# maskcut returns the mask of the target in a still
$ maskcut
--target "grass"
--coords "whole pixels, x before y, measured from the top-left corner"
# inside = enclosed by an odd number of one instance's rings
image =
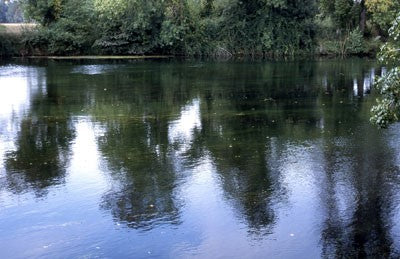
[[[28,30],[31,30],[37,27],[38,26],[37,24],[27,23],[0,23],[0,33],[5,34],[20,35],[24,32]]]

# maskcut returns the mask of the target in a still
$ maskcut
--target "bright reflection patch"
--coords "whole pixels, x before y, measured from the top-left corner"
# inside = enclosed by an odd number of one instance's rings
[[[29,96],[28,86],[25,78],[11,77],[0,77],[0,117],[1,117],[15,113],[19,113],[23,104],[27,104]]]
[[[169,143],[177,143],[181,144],[181,151],[185,151],[189,144],[193,139],[193,132],[195,128],[201,129],[200,104],[200,100],[196,97],[190,104],[186,106],[182,109],[180,118],[174,121],[169,125],[168,132]]]
[[[76,73],[80,74],[93,75],[106,73],[121,68],[121,66],[109,65],[84,65],[80,66],[76,66],[75,69],[74,67],[71,73]]]
[[[29,104],[30,94],[29,84],[26,78],[19,75],[13,76],[13,72],[9,74],[1,74],[0,77],[0,174],[4,167],[4,156],[5,152],[13,147],[13,140],[17,134],[16,129],[22,113]],[[13,121],[13,117],[18,117],[17,121]]]
[[[72,158],[70,169],[72,173],[71,178],[76,180],[77,185],[80,185],[83,179],[87,179],[95,181],[94,179],[99,179],[99,155],[97,147],[97,143],[95,137],[95,131],[92,124],[86,120],[80,120],[75,124],[76,134],[72,151]]]

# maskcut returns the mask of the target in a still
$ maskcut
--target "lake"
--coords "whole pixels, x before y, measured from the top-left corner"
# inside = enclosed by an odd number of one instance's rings
[[[184,61],[172,60],[13,61],[0,63],[0,258],[299,258],[400,257],[400,127],[396,124],[385,130],[379,130],[369,122],[370,110],[376,97],[372,81],[386,71],[373,61],[361,59],[298,61]]]

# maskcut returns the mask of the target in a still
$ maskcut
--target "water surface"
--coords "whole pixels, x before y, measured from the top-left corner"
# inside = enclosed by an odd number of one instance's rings
[[[314,258],[400,256],[399,200],[400,196],[400,133],[398,124],[387,130],[378,130],[369,124],[369,110],[375,98],[372,84],[375,77],[381,75],[382,69],[372,61],[359,59],[283,62],[123,61],[81,61],[13,62],[0,64],[0,258],[25,258],[36,257],[59,258]]]

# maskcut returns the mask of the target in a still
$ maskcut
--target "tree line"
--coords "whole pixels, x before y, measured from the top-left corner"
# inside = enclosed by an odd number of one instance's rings
[[[387,31],[400,8],[400,3],[395,0],[21,0],[17,2],[24,11],[26,21],[32,21],[42,25],[36,32],[24,35],[23,46],[24,54],[38,54],[67,55],[90,54],[133,55],[161,54],[166,55],[213,56],[247,55],[258,56],[286,56],[302,54],[343,55],[353,54],[362,55],[374,53],[388,37]],[[1,1],[9,5],[17,1]]]

